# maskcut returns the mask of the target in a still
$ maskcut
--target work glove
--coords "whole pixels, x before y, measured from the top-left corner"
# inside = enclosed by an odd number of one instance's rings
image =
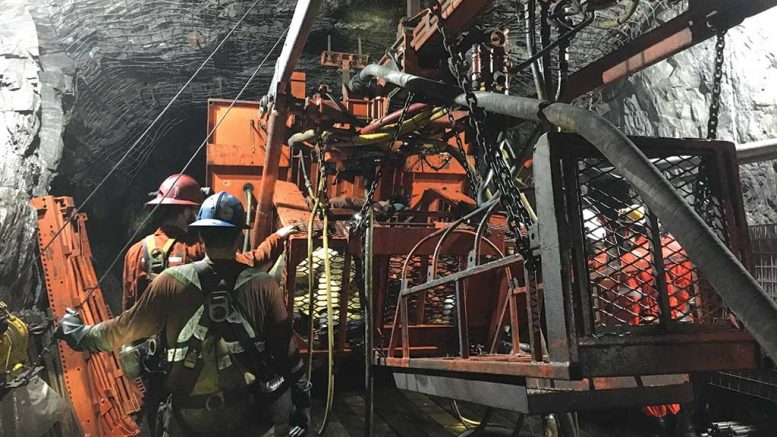
[[[84,343],[84,339],[92,329],[92,325],[84,325],[83,321],[77,311],[68,307],[65,314],[59,322],[55,331],[55,336],[59,339],[65,341],[73,350],[81,352],[87,350]]]
[[[302,228],[300,224],[293,224],[282,227],[275,232],[277,234],[282,238],[287,238],[291,235],[301,232]]]
[[[311,390],[312,384],[304,377],[291,386],[293,410],[291,421],[291,429],[290,436],[295,437],[304,435],[311,426]]]

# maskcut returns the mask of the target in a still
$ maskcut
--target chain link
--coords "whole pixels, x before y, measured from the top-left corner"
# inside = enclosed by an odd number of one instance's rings
[[[453,113],[452,108],[448,108],[447,112],[450,125],[453,132],[457,148],[463,160],[462,164],[464,168],[470,187],[473,196],[477,195],[481,183],[479,175],[472,172],[467,160],[467,155],[460,137],[460,133],[457,128],[455,119]]]
[[[717,138],[717,132],[719,117],[721,89],[723,74],[724,61],[725,41],[726,31],[718,31],[715,49],[715,61],[712,92],[709,110],[708,127],[707,139],[713,140]]]
[[[532,221],[531,216],[521,202],[520,197],[520,189],[514,182],[509,165],[501,158],[501,154],[488,142],[483,133],[486,116],[485,111],[477,106],[477,98],[469,85],[466,72],[463,73],[464,59],[462,53],[454,48],[444,28],[444,21],[441,8],[437,8],[438,26],[444,47],[449,57],[449,63],[451,72],[466,96],[466,101],[470,114],[469,121],[476,134],[476,141],[479,147],[483,147],[483,156],[488,167],[494,171],[494,182],[502,194],[502,203],[508,215],[508,224],[515,235],[517,249],[523,257],[526,267],[532,271],[539,266],[538,260],[531,250],[528,232]]]

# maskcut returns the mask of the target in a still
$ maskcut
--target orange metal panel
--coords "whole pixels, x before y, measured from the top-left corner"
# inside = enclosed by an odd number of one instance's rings
[[[254,162],[258,162],[261,166],[264,161],[264,152],[266,137],[266,128],[259,114],[259,103],[252,101],[238,101],[231,110],[227,113],[231,101],[211,98],[208,102],[208,131],[212,130],[218,123],[218,127],[208,142],[208,159],[211,160],[211,153],[214,153],[213,165],[232,165],[236,166],[249,165]],[[281,167],[289,167],[289,156],[288,151],[284,150],[280,163]],[[239,155],[230,158],[230,153],[239,150]]]
[[[208,103],[208,130],[218,125],[208,144],[207,153],[207,183],[215,192],[224,191],[237,197],[245,202],[243,187],[246,183],[251,183],[257,193],[261,184],[261,177],[265,156],[266,128],[259,114],[259,103],[252,101],[238,101],[225,117],[231,101],[216,99],[210,99]],[[292,92],[304,92],[304,73],[295,73],[292,78]],[[290,165],[289,149],[283,149],[279,166],[281,177],[287,173]],[[252,196],[252,203],[256,206],[256,198]],[[218,121],[224,116],[224,121]]]
[[[291,95],[298,99],[304,99],[306,96],[306,72],[294,71],[291,76]]]
[[[101,291],[97,285],[97,279],[91,261],[91,252],[85,227],[86,215],[81,212],[68,224],[54,242],[49,244],[53,237],[75,210],[72,198],[47,196],[32,198],[32,204],[38,212],[38,239],[40,250],[49,245],[40,257],[51,311],[56,318],[62,318],[67,307],[75,307],[89,296],[79,313],[87,324],[94,324],[111,317]],[[141,395],[135,383],[124,376],[120,369],[117,354],[97,354],[91,355],[75,352],[61,342],[57,344],[67,393],[82,429],[84,436],[114,436],[118,437],[139,435],[140,430],[131,417],[140,410]]]

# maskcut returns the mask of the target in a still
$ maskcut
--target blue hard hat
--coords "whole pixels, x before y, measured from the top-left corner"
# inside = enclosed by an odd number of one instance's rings
[[[246,228],[245,220],[246,216],[243,206],[240,200],[234,196],[225,192],[220,192],[208,197],[202,204],[199,210],[196,221],[189,225],[189,228]]]

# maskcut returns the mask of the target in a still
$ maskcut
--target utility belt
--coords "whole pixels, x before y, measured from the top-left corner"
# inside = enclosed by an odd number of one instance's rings
[[[174,408],[181,409],[203,409],[210,412],[218,411],[239,403],[244,404],[267,401],[279,393],[278,389],[283,385],[285,379],[281,376],[277,376],[268,381],[258,382],[249,385],[227,390],[221,390],[217,392],[208,394],[181,396],[183,395],[173,395],[172,399]]]

